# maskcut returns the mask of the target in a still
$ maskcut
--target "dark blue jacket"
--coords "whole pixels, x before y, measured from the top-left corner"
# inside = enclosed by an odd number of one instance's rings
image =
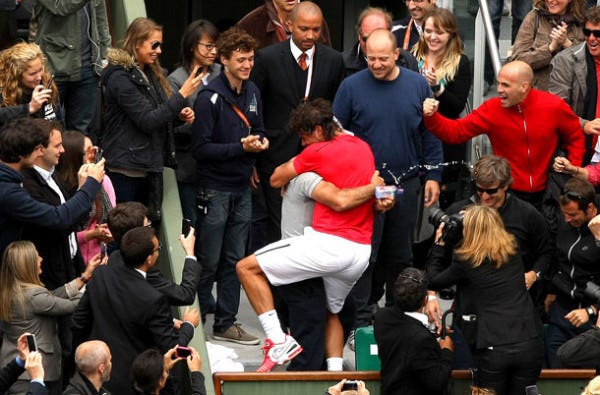
[[[13,241],[20,240],[24,224],[29,223],[53,229],[68,229],[76,223],[82,215],[88,212],[101,186],[95,179],[89,177],[83,186],[64,204],[57,206],[42,203],[32,198],[22,185],[24,176],[0,161],[0,258],[6,247]]]
[[[262,116],[262,105],[260,92],[253,82],[247,81],[243,83],[242,92],[238,95],[231,87],[224,73],[213,80],[199,93],[194,105],[195,114],[202,114],[195,118],[192,128],[192,144],[194,157],[197,161],[198,181],[200,186],[227,192],[239,192],[248,187],[256,156],[243,150],[241,139],[251,134],[265,135]],[[246,116],[251,126],[250,131],[242,119],[233,109],[232,104],[236,105]]]

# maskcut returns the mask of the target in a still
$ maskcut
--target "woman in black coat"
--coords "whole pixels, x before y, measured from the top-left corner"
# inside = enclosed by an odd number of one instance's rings
[[[471,348],[477,369],[475,379],[477,385],[495,389],[498,395],[523,394],[526,386],[535,384],[542,367],[543,357],[543,346],[540,338],[541,323],[525,287],[523,263],[518,253],[515,238],[505,230],[502,220],[496,209],[477,205],[466,209],[463,221],[463,240],[455,251],[451,264],[445,268],[443,240],[443,225],[438,229],[427,271],[431,289],[441,289],[457,284],[457,295],[455,317]]]

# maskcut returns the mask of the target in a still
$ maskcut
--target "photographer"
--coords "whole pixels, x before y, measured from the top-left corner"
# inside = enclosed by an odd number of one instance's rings
[[[598,312],[597,306],[598,298],[587,296],[588,282],[600,283],[600,249],[598,242],[600,235],[598,220],[592,220],[598,213],[594,187],[587,181],[572,177],[565,185],[559,200],[565,221],[558,230],[556,242],[558,271],[552,278],[552,289],[546,300],[546,306],[549,312],[549,324],[546,336],[546,353],[549,368],[559,368],[563,367],[557,353],[559,347],[569,340],[593,328],[593,324],[597,318]]]
[[[543,350],[540,338],[541,323],[526,290],[522,259],[517,252],[517,243],[514,236],[507,232],[498,211],[494,208],[476,205],[466,208],[463,221],[463,239],[454,251],[454,256],[451,265],[445,264],[444,256],[445,252],[444,243],[449,238],[444,233],[444,223],[438,227],[427,270],[431,289],[441,289],[457,284],[457,292],[455,316],[475,359],[476,371],[474,379],[476,385],[494,389],[498,395],[523,393],[526,386],[535,384],[542,367]]]
[[[451,377],[451,370],[453,343],[449,336],[442,339],[438,343],[432,333],[427,329],[428,317],[423,313],[427,300],[427,279],[423,272],[414,268],[406,268],[399,275],[394,284],[394,305],[378,310],[375,316],[374,327],[374,333],[378,348],[381,361],[381,395],[400,394],[404,395],[437,394],[445,394]]]

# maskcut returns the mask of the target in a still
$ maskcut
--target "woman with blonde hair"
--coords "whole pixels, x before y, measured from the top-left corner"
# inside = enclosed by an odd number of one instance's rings
[[[476,385],[495,390],[498,395],[523,393],[526,386],[535,384],[542,367],[543,349],[540,338],[541,323],[526,289],[523,263],[517,249],[515,237],[507,232],[497,209],[476,205],[468,207],[464,213],[463,226],[463,239],[455,249],[451,264],[447,265],[444,256],[446,252],[443,240],[443,224],[438,228],[427,269],[431,289],[437,290],[456,284],[457,290],[454,317],[471,349],[477,370],[474,379]]]
[[[36,336],[38,351],[43,355],[44,381],[50,395],[61,394],[61,348],[58,336],[57,317],[73,313],[81,296],[80,290],[84,284],[84,278],[90,278],[94,269],[100,262],[99,254],[90,262],[82,276],[51,292],[45,288],[40,279],[42,259],[38,254],[34,244],[28,241],[17,241],[8,245],[4,253],[0,270],[0,318],[4,324],[4,331],[2,345],[0,351],[0,365],[4,366],[17,356],[17,340],[22,333],[28,332]],[[8,390],[7,394],[26,394],[30,379],[27,373],[23,373],[12,387]]]
[[[35,44],[18,43],[0,53],[0,128],[10,119],[21,117],[29,117],[44,118],[50,120],[57,120],[63,122],[63,117],[60,109],[57,88],[46,68],[44,56],[39,46]]]
[[[194,113],[186,100],[199,87],[202,75],[198,74],[198,66],[194,67],[190,74],[177,91],[172,90],[158,60],[163,42],[163,34],[162,27],[149,18],[136,18],[128,27],[121,49],[109,49],[107,56],[109,64],[103,71],[102,78],[104,101],[104,114],[105,128],[102,135],[101,142],[110,176],[115,189],[117,203],[129,201],[138,201],[148,205],[150,217],[154,221],[160,219],[160,207],[162,200],[162,173],[164,165],[174,166],[173,122],[178,119],[191,124],[194,119]]]
[[[550,62],[555,55],[562,50],[583,41],[584,0],[533,0],[533,9],[526,15],[515,39],[510,60],[520,60],[529,64],[535,73],[535,88],[542,90],[548,90],[548,85],[550,73]]]

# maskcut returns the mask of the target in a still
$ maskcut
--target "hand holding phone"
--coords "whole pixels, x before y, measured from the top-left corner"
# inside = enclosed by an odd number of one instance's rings
[[[343,384],[342,388],[342,392],[345,391],[352,391],[350,390],[357,391],[358,389],[358,382],[355,380],[348,380]]]
[[[36,338],[34,334],[29,334],[26,336],[27,344],[28,342],[28,347],[30,352],[34,352],[38,350],[37,345]]]
[[[50,79],[47,82],[44,88],[45,89],[51,89],[52,83],[53,83],[54,75],[51,75]]]
[[[190,347],[181,346],[177,346],[175,352],[176,357],[180,359],[186,359],[190,356],[192,355],[192,351]]]
[[[183,218],[182,221],[182,233],[186,238],[189,233],[191,228],[191,222],[189,219]]]

